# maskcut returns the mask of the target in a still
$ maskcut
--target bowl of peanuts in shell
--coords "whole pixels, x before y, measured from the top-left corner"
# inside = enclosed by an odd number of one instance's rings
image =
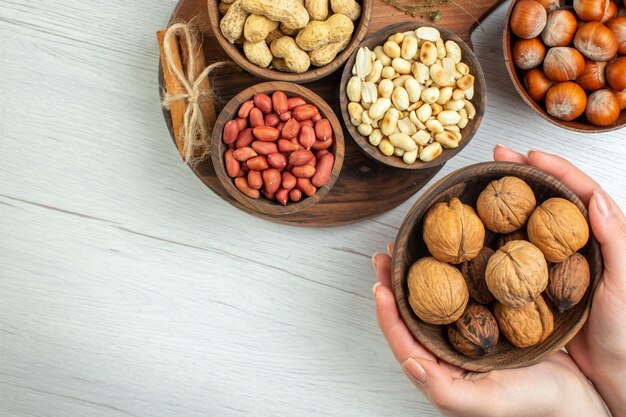
[[[328,75],[337,70],[348,58],[366,35],[374,0],[208,0],[209,19],[219,43],[231,59],[247,71],[263,79],[304,83],[315,81]]]
[[[342,116],[347,130],[366,155],[388,166],[405,169],[423,169],[441,165],[458,153],[467,145],[479,128],[486,108],[486,86],[481,66],[470,47],[452,32],[437,26],[412,22],[405,22],[390,25],[367,37],[347,62],[342,75],[339,94]]]

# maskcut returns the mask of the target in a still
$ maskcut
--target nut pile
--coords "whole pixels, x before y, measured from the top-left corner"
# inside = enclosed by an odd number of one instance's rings
[[[307,71],[311,65],[319,67],[326,65],[333,61],[338,53],[342,51],[348,46],[354,30],[354,22],[361,16],[361,5],[354,0],[221,0],[218,7],[223,16],[220,22],[220,29],[224,37],[232,43],[242,45],[244,53],[248,60],[259,67],[265,68],[269,67],[284,72],[302,73]]]
[[[333,129],[328,119],[323,118],[316,106],[308,103],[300,97],[288,97],[283,91],[275,91],[271,97],[265,94],[255,94],[253,98],[243,103],[239,109],[236,118],[227,122],[224,126],[222,137],[223,141],[228,147],[224,155],[225,168],[228,176],[232,178],[237,189],[249,198],[258,199],[262,193],[265,198],[286,205],[289,201],[298,202],[305,196],[311,196],[329,180],[334,163],[334,155],[328,150],[333,142]]]
[[[579,118],[584,114],[587,121],[598,126],[611,126],[618,120],[621,110],[626,109],[626,12],[622,9],[618,17],[618,5],[611,0],[574,0],[572,8],[560,8],[559,2],[554,0],[519,0],[511,13],[510,28],[517,39],[512,40],[512,57],[514,65],[521,72],[526,90],[532,99],[543,104],[548,114],[560,120],[569,121]]]
[[[589,237],[589,229],[585,217],[573,203],[561,198],[551,198],[538,205],[533,192],[526,182],[516,177],[508,176],[491,182],[479,195],[475,209],[456,198],[435,204],[426,214],[423,220],[423,239],[431,255],[420,259],[410,267],[407,278],[410,307],[423,322],[439,325],[448,325],[448,337],[455,349],[470,358],[477,359],[492,352],[497,344],[500,332],[515,346],[522,348],[542,343],[554,329],[554,314],[544,299],[545,295],[557,314],[570,309],[582,300],[590,283],[590,271],[586,258],[577,251],[584,247]],[[500,235],[494,248],[485,247],[486,229]]]
[[[347,109],[351,122],[362,136],[367,136],[371,145],[377,147],[386,156],[394,155],[403,159],[406,164],[412,164],[418,159],[425,162],[435,160],[445,148],[457,148],[463,137],[462,130],[477,113],[471,101],[474,95],[474,78],[468,65],[462,61],[462,52],[460,46],[452,40],[443,41],[437,28],[423,26],[411,31],[391,35],[383,45],[376,46],[371,52],[366,46],[358,50],[350,79],[345,87],[349,102]]]

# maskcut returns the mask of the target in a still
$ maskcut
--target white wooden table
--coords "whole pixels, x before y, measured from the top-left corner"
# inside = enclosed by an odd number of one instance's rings
[[[209,191],[180,160],[165,128],[158,102],[156,30],[164,26],[176,1],[0,0],[0,320],[0,416],[38,416],[409,416],[438,414],[407,380],[390,354],[375,322],[371,288],[375,281],[369,256],[392,241],[407,210],[418,196],[383,216],[348,227],[312,230],[271,224],[236,210]],[[475,49],[487,76],[489,105],[482,128],[467,148],[443,168],[437,178],[468,164],[490,159],[493,145],[500,142],[520,151],[537,148],[565,155],[596,178],[621,205],[626,208],[626,130],[587,137],[560,130],[537,117],[515,93],[504,68],[500,42],[505,5],[497,10],[474,34]]]

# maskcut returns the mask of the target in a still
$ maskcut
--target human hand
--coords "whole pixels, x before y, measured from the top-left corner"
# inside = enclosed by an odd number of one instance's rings
[[[565,159],[538,151],[530,151],[527,157],[502,146],[497,146],[494,151],[494,159],[500,161],[510,161],[532,165],[549,173],[556,177],[577,193],[588,209],[589,219],[593,233],[601,246],[605,267],[602,278],[595,292],[588,322],[572,341],[566,347],[568,352],[580,369],[593,383],[614,416],[626,416],[626,325],[626,227],[626,219],[619,207],[601,188],[597,183]]]
[[[559,352],[543,362],[524,368],[477,373],[469,372],[438,359],[414,339],[399,314],[391,287],[391,259],[389,255],[377,253],[372,257],[378,280],[373,289],[378,323],[396,359],[415,386],[441,411],[447,416],[474,417],[505,416],[509,417],[564,416],[608,416],[600,397],[570,357],[565,352]]]

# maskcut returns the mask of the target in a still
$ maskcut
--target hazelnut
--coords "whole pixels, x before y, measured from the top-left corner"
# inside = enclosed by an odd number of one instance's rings
[[[476,301],[482,304],[489,304],[495,300],[495,299],[487,287],[485,279],[485,272],[488,260],[495,252],[489,247],[483,247],[477,256],[473,260],[464,262],[461,265],[461,272],[463,275],[469,291],[470,296]]]
[[[536,298],[546,287],[548,282],[548,269],[546,261],[540,250],[532,244],[525,241],[516,240],[508,243],[499,249],[489,259],[485,273],[487,285],[490,291],[500,303],[512,307],[520,307]]]
[[[494,316],[486,307],[476,304],[470,304],[460,318],[456,321],[448,326],[448,336],[451,343],[456,350],[468,357],[472,359],[477,359],[488,354],[494,349],[498,342],[499,332],[498,326]]]
[[[536,205],[536,200],[532,190],[524,181],[516,177],[508,176],[492,181],[480,194],[477,201],[477,212],[484,224],[488,229],[497,233],[509,233],[519,229],[523,226],[534,209]]]
[[[415,314],[424,322],[438,325],[451,323],[455,321],[463,314],[469,298],[468,290],[462,275],[455,267],[439,261],[432,257],[425,257],[414,263],[409,270],[407,280],[409,295],[409,303]]]
[[[496,248],[498,249],[505,245],[507,243],[511,241],[518,240],[522,240],[527,241],[528,239],[525,232],[522,230],[517,230],[517,231],[507,234],[500,236],[497,242],[497,244]]]
[[[494,306],[494,311],[500,330],[509,341],[514,345],[520,348],[532,346],[542,342],[552,333],[554,327],[553,316],[550,310],[542,297],[538,296],[534,301],[526,304],[519,308],[513,308],[497,302]]]
[[[549,271],[549,282],[545,292],[561,313],[568,310],[578,304],[585,294],[590,282],[590,267],[585,257],[579,253],[575,253],[561,263],[553,265]]]
[[[485,230],[483,224],[472,207],[464,204],[457,198],[452,198],[449,203],[441,202],[431,207],[425,216],[423,226],[423,238],[432,256],[442,262],[457,264],[475,258],[484,244]]]
[[[535,209],[528,220],[527,231],[530,242],[539,248],[549,262],[560,263],[586,245],[589,236],[589,229],[586,219],[578,208],[571,202],[562,198],[550,198]]]

